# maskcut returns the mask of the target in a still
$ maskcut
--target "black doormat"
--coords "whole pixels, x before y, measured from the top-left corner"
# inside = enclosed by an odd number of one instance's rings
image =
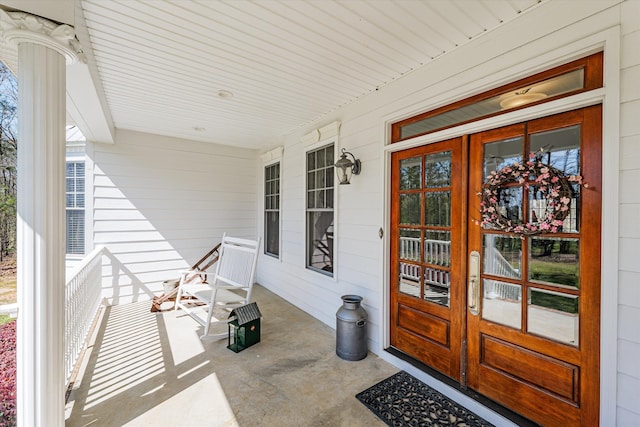
[[[356,398],[360,401],[389,426],[399,427],[406,426],[424,426],[443,427],[447,426],[464,427],[494,427],[493,425],[453,401],[415,378],[404,371],[400,372],[357,394]]]

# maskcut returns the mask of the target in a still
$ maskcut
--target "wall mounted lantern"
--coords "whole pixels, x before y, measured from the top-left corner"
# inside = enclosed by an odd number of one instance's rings
[[[343,147],[341,156],[339,160],[335,163],[336,171],[340,185],[350,184],[350,181],[352,174],[358,175],[361,170],[361,161],[355,158],[352,153],[347,152]],[[347,158],[347,154],[353,158],[353,161]]]

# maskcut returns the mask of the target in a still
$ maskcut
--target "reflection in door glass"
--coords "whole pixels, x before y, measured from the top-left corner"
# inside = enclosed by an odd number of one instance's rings
[[[514,224],[518,224],[522,223],[523,213],[522,214],[523,198],[523,191],[522,187],[508,187],[498,189],[498,214],[510,221]]]
[[[530,151],[540,155],[540,160],[544,163],[552,166],[562,171],[567,175],[578,175],[580,172],[580,126],[574,126],[566,128],[558,129],[530,135]],[[538,154],[542,151],[542,154]]]
[[[522,287],[519,285],[488,279],[483,279],[482,318],[497,323],[519,329],[521,328],[521,311]]]
[[[522,152],[523,148],[522,141],[522,137],[517,137],[486,144],[484,146],[484,179],[493,171],[496,171],[508,165],[522,161]]]
[[[449,306],[450,273],[448,271],[440,269],[427,267],[424,271],[424,299],[444,306]]]
[[[418,261],[420,260],[420,230],[402,228],[400,231],[399,254],[400,258],[405,260]]]
[[[512,237],[488,233],[483,235],[483,273],[510,278],[521,278],[522,239],[518,237]]]
[[[443,266],[450,266],[451,250],[451,232],[447,231],[425,231],[424,250],[424,262],[431,264]]]
[[[579,299],[577,296],[564,294],[547,290],[530,288],[528,298],[528,332],[578,347],[579,331],[579,311],[578,311]]]
[[[438,192],[431,192],[425,193],[425,225],[430,226],[443,226],[447,227],[451,225],[451,215],[450,210],[451,206],[450,195],[450,191],[440,191]]]
[[[529,256],[529,280],[539,282],[570,287],[575,288],[579,288],[579,239],[573,239],[554,238],[538,237],[534,237],[530,239]]]
[[[420,216],[421,212],[420,201],[420,193],[413,193],[411,194],[400,194],[400,223],[410,225],[420,225]]]
[[[420,187],[422,175],[421,157],[415,157],[413,158],[404,159],[400,161],[400,190],[419,189]]]
[[[451,183],[451,151],[446,152],[442,152],[425,156],[425,188],[449,187]]]
[[[554,214],[554,223],[556,219],[560,224],[548,224],[548,230],[552,232],[556,232],[575,233],[579,231],[579,206],[580,200],[579,185],[571,185],[571,194],[566,195],[570,200],[568,206],[561,207],[566,210],[562,216],[558,215],[558,212],[554,212],[554,206],[549,204],[548,194],[548,190],[541,191],[535,186],[530,186],[529,195],[529,210],[528,221],[532,223],[538,223],[546,219],[549,214]]]
[[[403,262],[399,262],[399,284],[398,288],[400,292],[415,297],[420,297],[420,266]]]

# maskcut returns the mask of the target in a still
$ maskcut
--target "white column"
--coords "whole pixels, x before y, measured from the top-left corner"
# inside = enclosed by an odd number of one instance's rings
[[[9,46],[17,46],[18,53],[19,125],[18,164],[18,202],[17,241],[18,301],[19,307],[17,349],[18,426],[64,426],[64,342],[65,240],[64,203],[66,95],[66,62],[76,57],[68,42],[76,36],[71,27],[52,23],[41,18],[19,12],[0,13],[1,39]]]

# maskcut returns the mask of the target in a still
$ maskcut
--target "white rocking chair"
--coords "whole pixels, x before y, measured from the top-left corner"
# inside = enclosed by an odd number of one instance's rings
[[[219,258],[213,275],[209,275],[210,280],[197,283],[188,279],[194,275],[192,270],[187,271],[182,274],[176,300],[176,309],[181,309],[204,327],[204,333],[200,338],[215,338],[219,339],[228,337],[228,332],[209,336],[210,325],[218,323],[227,323],[229,314],[233,308],[245,305],[250,302],[257,261],[260,238],[256,241],[223,236],[219,251]]]

